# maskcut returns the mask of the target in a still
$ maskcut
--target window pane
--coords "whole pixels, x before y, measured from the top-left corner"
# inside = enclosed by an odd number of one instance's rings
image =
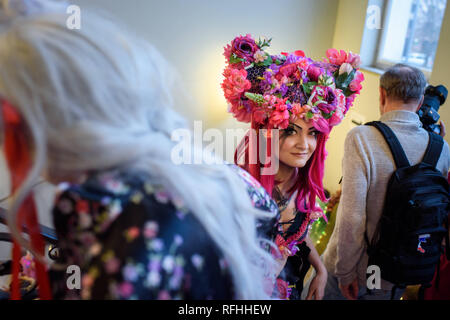
[[[391,0],[387,16],[385,32],[379,57],[381,61],[396,63],[400,62],[431,70],[433,66],[434,59],[438,44],[441,27],[445,11],[447,0]]]

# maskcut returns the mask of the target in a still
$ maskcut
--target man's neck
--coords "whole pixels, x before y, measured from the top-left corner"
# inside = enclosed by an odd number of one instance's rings
[[[383,114],[393,111],[405,111],[416,112],[418,107],[417,101],[416,103],[410,103],[408,104],[401,101],[393,101],[387,103],[384,108]]]

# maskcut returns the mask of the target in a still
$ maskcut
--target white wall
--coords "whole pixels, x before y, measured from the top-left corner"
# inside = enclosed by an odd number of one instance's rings
[[[71,1],[81,6],[81,14],[84,7],[95,6],[113,13],[120,20],[154,44],[180,72],[185,81],[185,85],[197,103],[196,109],[183,112],[190,120],[203,119],[205,127],[220,127],[230,119],[220,86],[225,60],[223,56],[223,47],[237,35],[249,33],[256,37],[264,36],[273,38],[271,52],[292,51],[302,48],[308,54],[318,58],[324,56],[332,42],[338,1],[334,0],[217,0],[75,0]],[[182,105],[179,110],[183,111]]]

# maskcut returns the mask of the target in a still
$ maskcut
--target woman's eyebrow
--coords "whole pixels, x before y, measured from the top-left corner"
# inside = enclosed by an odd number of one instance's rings
[[[303,128],[293,123],[291,125],[301,130],[303,130]]]
[[[303,128],[293,123],[290,125],[292,125],[301,130],[303,130]],[[315,130],[316,130],[314,126],[313,126],[309,128],[308,131]]]

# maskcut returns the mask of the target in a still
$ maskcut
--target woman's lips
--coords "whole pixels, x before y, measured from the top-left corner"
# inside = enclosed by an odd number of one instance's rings
[[[297,157],[304,157],[308,155],[308,153],[293,153],[291,154]]]

